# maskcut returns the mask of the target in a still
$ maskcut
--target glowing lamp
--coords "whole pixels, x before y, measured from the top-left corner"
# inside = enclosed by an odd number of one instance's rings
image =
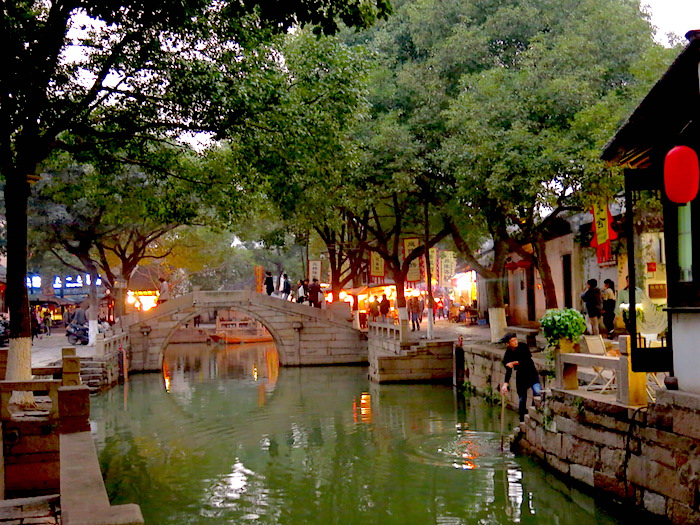
[[[700,171],[697,154],[692,148],[685,146],[676,146],[667,153],[664,163],[664,180],[665,190],[669,200],[675,203],[682,204],[689,202],[695,198],[698,192],[700,177]]]

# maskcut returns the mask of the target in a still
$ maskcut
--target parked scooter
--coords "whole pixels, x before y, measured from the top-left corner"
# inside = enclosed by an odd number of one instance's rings
[[[79,343],[83,345],[87,345],[89,341],[89,333],[87,327],[72,323],[67,326],[66,331],[66,335],[69,343],[75,345]]]

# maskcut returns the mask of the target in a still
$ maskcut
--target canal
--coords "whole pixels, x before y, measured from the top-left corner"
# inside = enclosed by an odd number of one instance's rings
[[[92,399],[91,423],[108,492],[113,504],[132,502],[140,505],[147,525],[220,524],[352,525],[503,524],[625,524],[637,519],[574,488],[527,460],[501,450],[500,408],[489,406],[480,398],[457,396],[451,387],[431,385],[379,385],[369,382],[364,367],[279,368],[275,346],[269,343],[231,346],[172,344],[165,354],[163,374],[132,375],[127,386],[115,388]],[[507,411],[506,432],[518,422],[515,414]]]

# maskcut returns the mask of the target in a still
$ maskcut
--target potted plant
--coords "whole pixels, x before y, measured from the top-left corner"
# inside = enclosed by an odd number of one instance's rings
[[[561,352],[573,352],[573,346],[580,338],[584,333],[586,329],[585,319],[583,315],[576,310],[569,308],[563,309],[551,309],[546,311],[544,315],[539,321],[543,334],[547,340],[550,347],[558,347]]]

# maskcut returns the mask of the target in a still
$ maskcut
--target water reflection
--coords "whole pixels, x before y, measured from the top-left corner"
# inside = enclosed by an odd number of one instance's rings
[[[201,345],[172,345],[166,353],[163,375],[133,375],[126,406],[118,388],[93,399],[93,425],[108,490],[113,503],[139,502],[149,524],[215,524],[238,523],[283,524],[444,524],[509,523],[620,524],[596,506],[594,500],[558,481],[527,461],[500,450],[499,410],[474,399],[458,398],[450,387],[430,385],[379,385],[368,382],[365,367],[329,367],[278,369],[274,347],[268,344],[221,347]],[[506,428],[513,428],[514,414],[509,415]]]

